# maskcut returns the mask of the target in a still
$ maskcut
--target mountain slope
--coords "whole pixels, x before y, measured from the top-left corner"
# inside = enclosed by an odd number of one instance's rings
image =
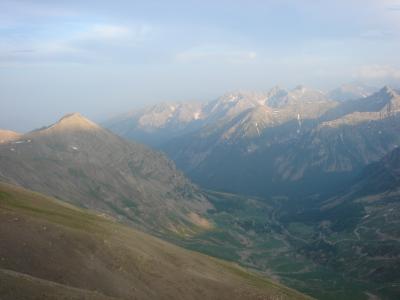
[[[320,168],[326,173],[353,173],[370,163],[379,160],[387,153],[394,149],[400,142],[398,131],[400,127],[399,109],[400,105],[400,96],[392,89],[385,87],[378,92],[366,98],[345,102],[329,111],[321,117],[321,122],[307,132],[290,147],[278,159],[286,164],[281,167],[289,178],[294,179],[293,175],[296,170],[301,172],[298,176],[302,176],[307,168]]]
[[[323,117],[324,122],[325,121],[339,120],[346,116],[348,120],[355,119],[354,121],[357,121],[357,112],[359,116],[366,115],[366,119],[375,119],[387,117],[399,111],[400,107],[400,95],[393,89],[387,86],[386,86],[370,96],[345,102],[333,109],[327,112]]]
[[[197,216],[201,219],[200,215],[210,205],[199,191],[163,155],[137,143],[129,143],[78,114],[66,116],[51,126],[22,135],[17,141],[0,144],[0,179],[51,195],[78,205],[110,214],[127,222],[158,231],[196,230],[197,226],[192,217]]]
[[[265,93],[230,93],[203,105],[199,119],[194,127],[187,126],[170,116],[169,122],[175,121],[185,127],[186,132],[165,133],[162,143],[156,146],[166,152],[189,177],[206,188],[238,193],[265,196],[278,194],[321,193],[330,188],[335,189],[356,175],[364,166],[381,158],[400,143],[398,132],[400,128],[400,97],[396,90],[386,87],[370,95],[365,88],[350,86],[341,87],[345,91],[351,91],[354,95],[362,93],[362,98],[333,101],[321,91],[300,86],[292,90],[287,90],[276,87]]]
[[[400,144],[400,119],[399,115],[400,97],[395,90],[386,87],[366,98],[338,103],[326,101],[320,98],[318,92],[310,92],[301,87],[284,96],[282,102],[276,102],[280,110],[263,106],[247,110],[227,122],[220,122],[206,126],[194,132],[175,139],[163,146],[164,151],[196,182],[208,188],[246,194],[265,196],[276,194],[321,193],[330,188],[338,188],[347,180],[355,176],[364,166],[381,158]],[[310,94],[309,99],[297,96],[302,94],[306,95]]]
[[[260,277],[232,264],[177,247],[153,237],[45,196],[11,185],[0,183],[0,236],[1,240],[0,255],[0,298],[5,300],[14,299],[187,299],[308,299],[301,294]]]
[[[18,139],[20,135],[19,133],[7,130],[1,130],[0,128],[0,144],[12,141]]]
[[[396,147],[394,150],[387,154],[384,158],[379,161],[368,166],[363,172],[360,176],[358,180],[354,185],[359,193],[368,194],[378,194],[388,192],[393,192],[400,188],[400,148]]]

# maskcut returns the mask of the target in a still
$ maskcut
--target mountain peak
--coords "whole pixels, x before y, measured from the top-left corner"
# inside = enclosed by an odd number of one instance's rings
[[[295,90],[299,89],[303,89],[306,87],[302,84],[297,85],[294,89]]]
[[[268,95],[271,97],[275,96],[279,94],[287,94],[287,90],[283,88],[278,85],[277,85],[273,87],[268,91]]]
[[[397,95],[396,91],[387,85],[385,85],[380,91],[381,93],[386,94],[392,97],[393,97]]]
[[[60,119],[60,121],[64,119],[75,118],[84,118],[79,112],[75,112],[73,113],[69,113],[64,116]]]
[[[57,122],[52,125],[33,131],[34,132],[43,132],[56,131],[77,130],[96,130],[100,129],[100,126],[86,118],[79,113],[71,113],[64,116]]]
[[[281,86],[277,85],[273,86],[270,90],[270,92],[274,92],[282,90],[284,90]]]
[[[345,102],[349,100],[355,100],[365,98],[371,95],[377,91],[378,90],[374,87],[373,87],[358,83],[348,83],[344,84],[339,87],[332,90],[328,93],[328,97],[332,99],[333,100],[341,102]]]

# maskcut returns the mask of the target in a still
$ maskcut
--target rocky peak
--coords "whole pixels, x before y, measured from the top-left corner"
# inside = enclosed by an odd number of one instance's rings
[[[379,92],[381,95],[386,96],[390,98],[393,98],[398,96],[397,92],[393,89],[387,85],[383,87]]]
[[[276,108],[279,107],[283,106],[287,103],[287,99],[288,91],[278,86],[274,86],[268,93],[268,97],[267,102],[266,104],[270,107]]]
[[[341,102],[345,102],[350,100],[354,100],[362,98],[365,98],[376,92],[376,88],[362,84],[350,83],[346,84],[344,84],[341,86],[333,90],[328,93],[328,97],[333,100]]]
[[[295,88],[289,91],[283,90],[284,89],[278,90],[275,88],[271,93],[270,91],[270,96],[267,102],[268,106],[275,108],[280,108],[292,105],[296,105],[303,104],[319,102],[324,102],[328,101],[327,97],[321,91],[308,88],[302,85],[300,85]]]
[[[304,92],[308,89],[303,85],[299,85],[295,87],[292,91],[293,92]]]
[[[397,100],[399,96],[393,89],[385,85],[382,89],[368,97],[364,99],[361,99],[360,103],[362,103],[364,107],[361,111],[379,111],[388,107],[393,108],[399,104]]]

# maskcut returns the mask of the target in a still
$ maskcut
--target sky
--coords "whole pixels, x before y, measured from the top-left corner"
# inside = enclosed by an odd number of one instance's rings
[[[379,87],[386,84],[400,88],[400,0],[343,0],[327,1],[305,0],[188,0],[184,1],[86,0],[0,0],[0,128],[24,132],[52,123],[66,113],[78,111],[92,119],[100,121],[116,114],[154,103],[168,101],[209,101],[231,90],[247,90],[264,91],[276,85],[291,88],[300,84],[324,90],[328,90],[345,83],[356,82]]]

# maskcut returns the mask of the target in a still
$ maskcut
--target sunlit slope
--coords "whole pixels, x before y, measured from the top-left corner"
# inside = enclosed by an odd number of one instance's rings
[[[253,274],[235,265],[177,247],[148,235],[34,192],[6,184],[0,183],[0,280],[0,296],[1,300],[12,299],[205,299],[307,299],[306,296]]]
[[[156,232],[176,230],[176,228],[183,228],[187,230],[195,230],[198,226],[192,222],[192,215],[201,215],[210,206],[198,189],[178,171],[173,163],[162,154],[135,142],[129,142],[102,128],[78,113],[65,116],[53,125],[24,134],[17,139],[0,144],[0,181],[16,185],[64,200],[78,206],[112,215],[122,221]]]

